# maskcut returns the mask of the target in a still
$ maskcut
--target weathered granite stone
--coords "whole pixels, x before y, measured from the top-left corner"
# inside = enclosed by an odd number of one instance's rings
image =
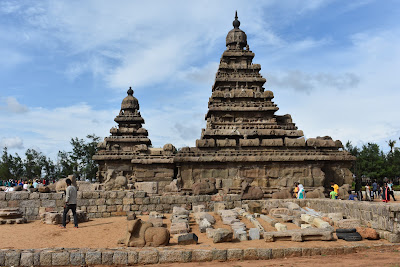
[[[272,249],[271,250],[271,257],[269,258],[273,259],[277,259],[284,258],[284,249],[278,248],[274,248]]]
[[[217,230],[216,228],[214,232],[213,230],[213,242],[216,243],[227,242],[231,242],[233,238],[233,232],[227,229],[219,228]]]
[[[133,265],[138,263],[138,252],[136,251],[128,251],[128,261],[127,259],[128,265]]]
[[[238,261],[243,259],[243,249],[227,249],[227,260],[234,261]]]
[[[90,252],[86,252],[85,259],[86,264],[89,265],[100,265],[102,262],[102,253],[97,251],[88,251]]]
[[[234,229],[234,238],[240,241],[245,241],[249,240],[247,238],[247,232],[245,230],[241,229]]]
[[[265,221],[270,225],[274,227],[275,227],[275,224],[279,222],[277,220],[266,215],[260,215],[260,218]]]
[[[276,222],[275,227],[278,232],[282,232],[287,230],[287,226],[283,224],[279,223],[277,223]]]
[[[128,261],[128,256],[127,252],[123,251],[115,251],[113,257],[113,264],[116,265],[127,265]]]
[[[70,256],[69,252],[54,252],[52,255],[52,265],[57,266],[65,266],[70,264]]]
[[[162,250],[164,251],[159,251],[159,263],[177,263],[186,262],[185,257],[185,256],[182,250]]]
[[[8,251],[10,252],[6,252],[5,257],[5,266],[19,266],[20,262],[20,260],[21,252],[17,251]]]
[[[153,264],[158,263],[159,259],[158,251],[156,250],[142,250],[144,251],[139,251],[138,260],[138,264]]]
[[[206,250],[196,249],[192,251],[192,261],[195,262],[199,262],[212,261],[213,257],[213,250]]]
[[[101,255],[102,259],[102,264],[105,265],[113,265],[113,262],[114,252],[110,251],[102,251]]]
[[[196,234],[192,233],[187,233],[189,234],[185,234],[178,236],[178,245],[182,245],[197,244],[198,242],[198,238]]]
[[[285,248],[284,251],[284,256],[285,258],[294,257],[301,257],[302,255],[302,248]]]
[[[34,253],[28,252],[22,252],[21,254],[20,261],[20,265],[23,266],[33,266],[34,264]]]
[[[213,249],[212,252],[213,253],[212,260],[217,261],[226,261],[227,259],[227,250],[223,249]]]
[[[80,252],[70,252],[70,264],[74,266],[84,265],[85,263],[85,257],[84,253]]]
[[[257,228],[250,228],[249,231],[249,239],[252,240],[259,240],[260,238],[260,230]]]
[[[52,252],[48,251],[42,251],[40,254],[40,265],[43,266],[51,266],[52,264]]]
[[[338,228],[342,228],[347,229],[361,227],[361,221],[358,219],[343,219],[335,222],[335,226]]]

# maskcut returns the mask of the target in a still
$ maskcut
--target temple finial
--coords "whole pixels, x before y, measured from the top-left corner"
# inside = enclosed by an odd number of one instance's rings
[[[238,29],[240,25],[240,21],[238,20],[237,11],[235,11],[235,21],[234,19],[233,24],[234,28]]]
[[[129,89],[127,92],[128,95],[132,96],[134,92],[130,86]]]

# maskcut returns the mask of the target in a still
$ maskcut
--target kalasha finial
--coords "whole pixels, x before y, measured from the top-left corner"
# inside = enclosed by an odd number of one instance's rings
[[[128,95],[132,96],[134,92],[130,86],[129,89],[127,92]]]
[[[238,20],[237,11],[235,11],[235,21],[234,19],[233,24],[234,28],[238,29],[240,25],[240,21]]]

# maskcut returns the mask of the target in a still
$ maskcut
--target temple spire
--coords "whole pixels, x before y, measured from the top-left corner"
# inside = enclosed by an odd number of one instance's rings
[[[235,11],[235,20],[233,21],[233,25],[235,29],[238,29],[240,25],[240,21],[238,20],[237,11]]]

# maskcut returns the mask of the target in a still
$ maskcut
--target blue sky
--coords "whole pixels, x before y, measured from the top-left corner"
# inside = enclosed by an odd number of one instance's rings
[[[9,147],[10,152],[22,154],[28,148],[35,148],[54,158],[59,150],[69,150],[70,137],[82,138],[92,133],[102,137],[108,136],[127,90],[131,85],[140,104],[140,110],[154,146],[159,147],[169,142],[178,147],[194,145],[205,125],[204,117],[221,54],[225,48],[225,38],[232,25],[235,10],[237,10],[242,29],[247,33],[250,48],[256,55],[253,62],[262,65],[261,73],[267,80],[265,88],[274,92],[279,114],[291,114],[294,121],[307,137],[329,135],[344,142],[349,140],[358,145],[375,141],[387,150],[387,140],[400,138],[400,118],[398,109],[400,82],[398,78],[400,67],[400,3],[396,1],[341,0],[285,1],[88,1],[13,1],[1,0],[0,6],[0,145]]]

